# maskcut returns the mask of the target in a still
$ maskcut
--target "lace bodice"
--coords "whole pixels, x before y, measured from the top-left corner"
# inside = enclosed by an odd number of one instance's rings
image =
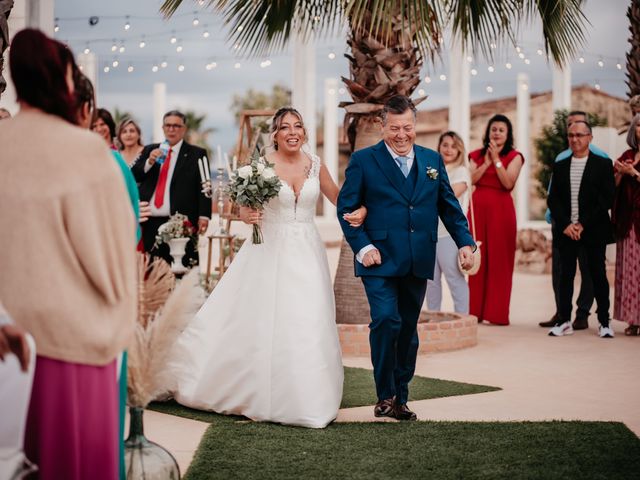
[[[320,193],[319,176],[321,162],[318,156],[311,154],[311,168],[307,178],[301,188],[297,199],[293,188],[283,180],[281,189],[277,197],[273,198],[264,209],[263,222],[265,226],[269,224],[292,223],[308,223],[313,222],[315,216],[317,199]]]

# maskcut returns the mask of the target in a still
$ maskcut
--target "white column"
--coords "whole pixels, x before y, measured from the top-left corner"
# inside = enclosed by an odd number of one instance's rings
[[[89,54],[81,53],[77,56],[77,62],[79,67],[86,77],[90,80],[94,87],[96,97],[98,97],[98,76],[97,74],[98,62],[96,54],[92,52],[88,53]]]
[[[296,34],[293,44],[293,73],[292,106],[298,110],[303,117],[306,129],[309,137],[308,144],[312,152],[316,152],[316,96],[315,85],[315,40],[311,38],[304,40],[300,34]]]
[[[338,80],[335,78],[325,78],[324,99],[324,125],[323,160],[329,172],[336,183],[339,183],[338,174],[338,161],[339,157],[338,152]],[[323,201],[323,217],[326,219],[336,219],[336,208],[325,195]]]
[[[571,109],[571,68],[568,64],[561,67],[552,62],[552,73],[553,77],[552,86],[552,106],[553,112],[564,109],[569,110]]]
[[[459,134],[462,139],[467,150],[470,150],[470,71],[469,64],[466,60],[466,54],[459,41],[452,41],[449,59],[449,129],[454,131]]]
[[[153,90],[153,102],[154,107],[153,112],[153,143],[160,143],[165,139],[162,127],[163,121],[163,116],[166,112],[166,84],[162,82],[154,83]]]
[[[519,73],[517,77],[517,127],[515,145],[518,150],[523,154],[525,160],[516,184],[516,213],[518,226],[521,227],[529,218],[529,209],[530,161],[529,149],[530,139],[530,103],[529,78],[527,74],[523,73]]]
[[[17,32],[27,27],[38,28],[48,35],[53,37],[54,19],[54,0],[16,0],[10,14],[8,22],[10,36],[11,40]],[[9,65],[9,49],[7,49],[4,56],[5,62],[5,67],[3,75],[7,83],[7,87],[0,100],[0,107],[6,108],[13,114],[17,113],[18,109],[15,88],[11,80]]]

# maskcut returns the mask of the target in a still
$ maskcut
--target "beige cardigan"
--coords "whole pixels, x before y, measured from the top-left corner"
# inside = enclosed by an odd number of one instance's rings
[[[94,133],[78,128],[55,116],[31,109],[0,123],[0,298],[13,319],[34,336],[38,355],[69,362],[94,365],[106,365],[126,348],[132,335],[136,314],[135,224],[123,178],[105,142]]]

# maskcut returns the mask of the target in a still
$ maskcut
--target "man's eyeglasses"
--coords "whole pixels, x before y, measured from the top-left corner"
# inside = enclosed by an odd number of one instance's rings
[[[566,136],[570,139],[572,139],[577,138],[577,139],[589,136],[592,135],[589,133],[571,133]]]
[[[184,127],[186,125],[176,124],[163,124],[163,128],[172,129],[180,129]]]

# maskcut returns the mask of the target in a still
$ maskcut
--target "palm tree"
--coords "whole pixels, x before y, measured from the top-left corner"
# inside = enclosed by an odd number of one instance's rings
[[[626,55],[626,74],[627,78],[626,83],[629,88],[628,94],[629,98],[640,93],[640,0],[631,0],[630,4],[627,11],[627,16],[629,20],[629,30],[631,34],[629,41],[631,45],[629,51]]]
[[[210,0],[209,5],[222,14],[229,31],[228,37],[246,55],[257,56],[283,48],[295,32],[305,37],[332,33],[346,21],[348,35],[350,79],[343,79],[354,101],[341,104],[348,114],[345,120],[352,149],[358,149],[374,144],[381,136],[378,115],[385,101],[395,94],[411,95],[420,82],[419,74],[425,58],[432,64],[441,53],[446,31],[450,28],[452,38],[458,39],[462,45],[487,58],[492,58],[492,44],[509,40],[514,44],[520,24],[536,18],[541,20],[546,51],[556,63],[562,64],[574,55],[583,45],[586,19],[581,10],[582,0],[280,0]],[[361,282],[353,276],[353,256],[347,244],[343,241],[335,285],[338,323],[369,323],[369,311]],[[160,10],[170,17],[181,4],[183,0],[166,0]]]
[[[193,111],[189,110],[185,112],[187,132],[185,138],[187,142],[201,147],[210,152],[211,148],[208,142],[208,136],[216,130],[212,128],[204,128],[203,125],[206,119],[206,114],[200,115]]]

